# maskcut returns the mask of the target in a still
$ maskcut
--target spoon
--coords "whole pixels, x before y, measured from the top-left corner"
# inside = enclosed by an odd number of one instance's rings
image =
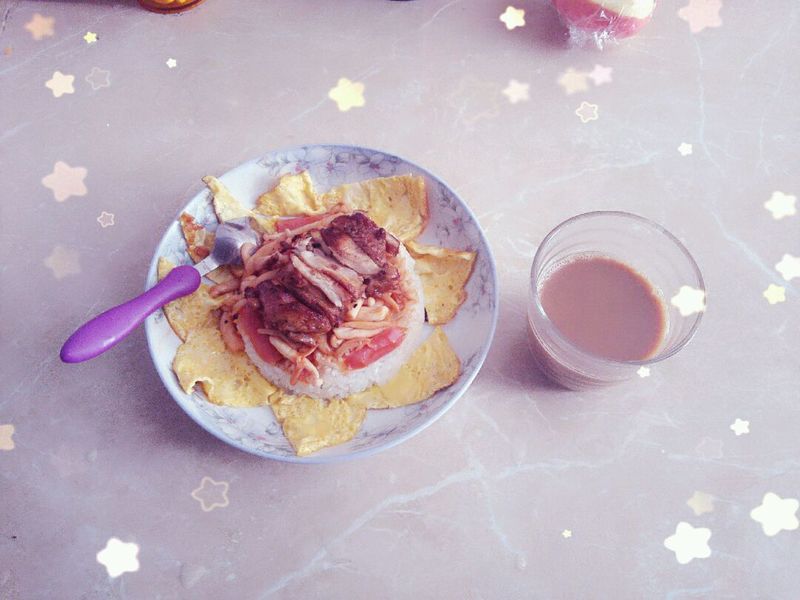
[[[258,236],[251,228],[246,217],[224,222],[217,227],[214,246],[210,255],[194,266],[184,265],[176,267],[154,286],[139,296],[100,314],[77,329],[62,346],[60,356],[64,363],[77,363],[91,359],[103,353],[124,339],[154,311],[173,300],[192,293],[200,286],[202,276],[222,265],[241,265],[240,247],[247,242],[257,244]]]

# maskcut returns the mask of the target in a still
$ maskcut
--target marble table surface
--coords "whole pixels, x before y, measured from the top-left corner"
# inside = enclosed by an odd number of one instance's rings
[[[146,13],[134,2],[0,0],[0,141],[2,273],[0,436],[0,598],[797,598],[800,591],[798,504],[800,493],[800,264],[798,72],[800,4],[796,1],[664,0],[641,35],[603,50],[570,48],[550,4],[542,0],[336,0],[210,0],[180,16]],[[476,212],[495,253],[502,289],[498,333],[483,369],[467,393],[442,420],[399,447],[367,459],[327,466],[295,466],[260,459],[226,446],[196,426],[165,392],[152,366],[142,331],[97,360],[77,366],[61,365],[56,352],[67,335],[86,318],[139,292],[154,246],[182,204],[201,187],[201,175],[221,172],[272,149],[312,142],[341,142],[381,148],[416,161],[448,181]],[[594,392],[568,392],[547,384],[533,367],[525,338],[526,276],[536,247],[551,228],[571,215],[595,209],[629,210],[660,222],[684,241],[700,265],[708,286],[707,310],[697,336],[681,353],[622,386]],[[509,29],[500,18],[509,2],[525,11],[524,26]]]

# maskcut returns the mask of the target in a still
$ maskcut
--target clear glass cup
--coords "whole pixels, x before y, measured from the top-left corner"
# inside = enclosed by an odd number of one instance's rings
[[[701,320],[702,311],[684,315],[671,301],[686,286],[705,293],[705,285],[697,264],[682,243],[664,228],[652,221],[630,213],[611,211],[598,211],[575,216],[555,227],[544,239],[537,251],[532,265],[528,308],[529,340],[534,357],[542,372],[551,380],[567,388],[578,390],[609,385],[629,379],[636,375],[638,369],[666,359],[675,354],[691,340]],[[661,344],[652,356],[643,360],[619,361],[592,354],[579,348],[560,332],[544,311],[540,296],[541,289],[548,276],[566,262],[579,256],[603,256],[619,261],[631,267],[650,282],[663,303],[667,322]]]

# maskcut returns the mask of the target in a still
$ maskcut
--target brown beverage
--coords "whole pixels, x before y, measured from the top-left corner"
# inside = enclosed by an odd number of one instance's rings
[[[665,333],[667,320],[665,306],[649,281],[626,264],[607,257],[586,255],[568,260],[554,270],[543,282],[540,294],[544,312],[564,337],[582,350],[601,357],[619,361],[644,360],[653,356],[657,351]]]

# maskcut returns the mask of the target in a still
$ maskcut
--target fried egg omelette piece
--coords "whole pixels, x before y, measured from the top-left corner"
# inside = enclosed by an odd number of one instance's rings
[[[234,197],[223,183],[213,176],[208,175],[202,178],[203,181],[212,193],[213,197],[213,207],[219,221],[223,222],[235,219],[247,217],[251,218],[255,225],[265,233],[270,233],[274,232],[275,218],[263,215],[246,208]]]
[[[177,335],[184,341],[192,331],[210,328],[217,328],[218,319],[215,312],[219,307],[222,300],[210,297],[208,285],[201,284],[199,288],[191,294],[177,299],[165,305],[163,309],[169,323]],[[157,266],[157,275],[159,282],[176,266],[164,257],[160,257]]]
[[[465,286],[471,275],[477,256],[475,252],[454,250],[433,245],[424,245],[410,239],[404,244],[415,261],[415,269],[422,282],[428,321],[432,325],[445,324],[453,318],[467,297]]]
[[[316,194],[312,180],[307,170],[300,173],[283,175],[275,187],[258,198],[255,210],[262,214],[270,216],[282,216],[315,215],[327,212],[331,207],[324,199]]]
[[[457,380],[461,372],[461,362],[449,342],[445,333],[441,327],[436,327],[433,332],[400,369],[396,376],[384,385],[376,386],[347,398],[347,402],[353,405],[372,409],[395,408],[417,403],[427,399],[439,390],[449,386]]]

